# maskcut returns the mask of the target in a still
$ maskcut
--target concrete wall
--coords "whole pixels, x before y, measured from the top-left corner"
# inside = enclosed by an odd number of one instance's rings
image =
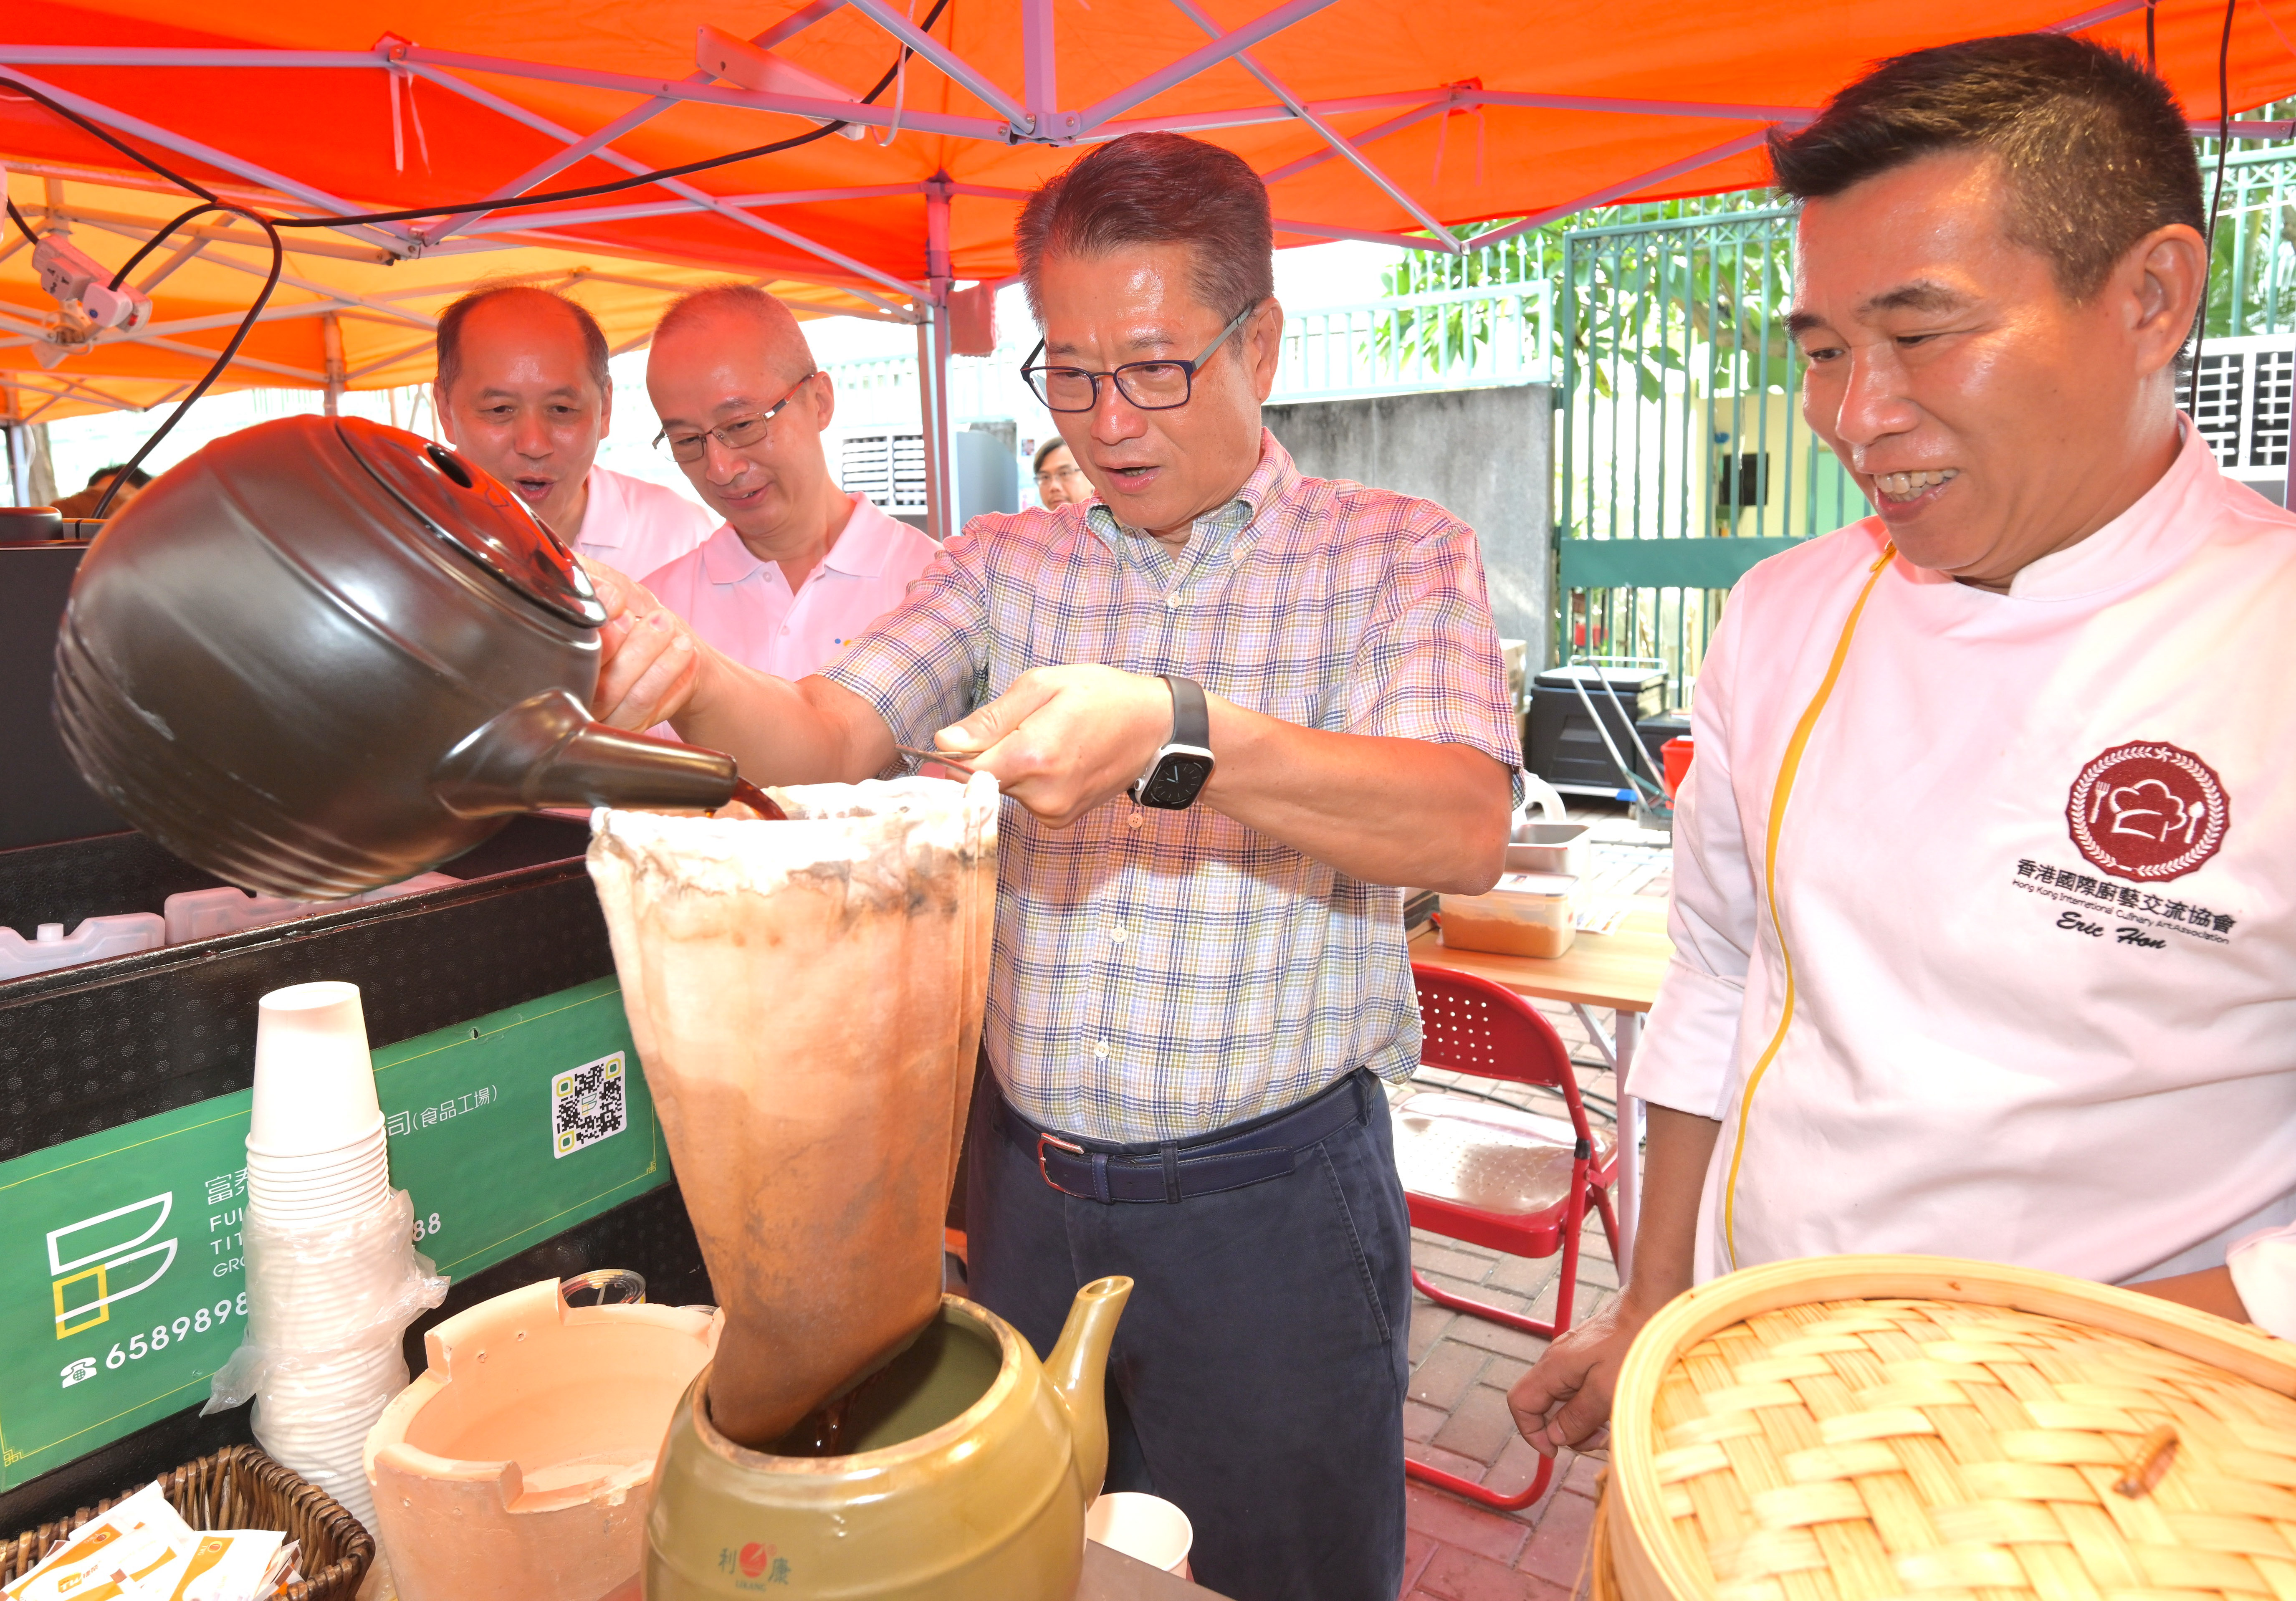
[[[1528,641],[1531,669],[1547,665],[1553,634],[1553,390],[1545,384],[1268,406],[1262,411],[1265,422],[1307,475],[1346,479],[1436,501],[1473,528],[1480,539],[1498,635]]]

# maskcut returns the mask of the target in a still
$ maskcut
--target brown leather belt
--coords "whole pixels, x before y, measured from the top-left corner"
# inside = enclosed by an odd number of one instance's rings
[[[1358,1068],[1311,1098],[1289,1108],[1187,1141],[1116,1145],[1041,1129],[1014,1109],[999,1090],[990,1113],[993,1127],[1015,1147],[1034,1158],[1046,1184],[1070,1196],[1105,1203],[1176,1203],[1191,1196],[1235,1189],[1288,1175],[1295,1170],[1297,1154],[1365,1119],[1371,1096],[1381,1093],[1371,1071]]]

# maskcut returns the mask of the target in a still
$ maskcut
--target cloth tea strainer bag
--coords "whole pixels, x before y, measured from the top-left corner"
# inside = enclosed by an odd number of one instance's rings
[[[732,1440],[761,1448],[902,1349],[939,1309],[944,1216],[967,1117],[984,1006],[996,891],[996,785],[986,774],[964,784],[924,777],[775,790],[789,821],[742,821],[600,810],[587,861],[605,913],[630,1026],[680,1186],[726,1318],[709,1386],[712,1421]]]

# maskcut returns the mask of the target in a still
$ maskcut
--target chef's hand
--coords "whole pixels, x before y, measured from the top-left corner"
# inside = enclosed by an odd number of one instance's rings
[[[1607,1426],[1620,1366],[1648,1315],[1634,1311],[1621,1296],[1557,1338],[1510,1391],[1507,1403],[1522,1436],[1542,1456],[1552,1457],[1562,1449],[1600,1449],[1607,1441]]]
[[[593,700],[593,716],[615,727],[642,731],[676,715],[691,698],[701,669],[702,649],[685,621],[659,603],[641,583],[601,562],[581,558],[610,619],[599,631],[602,650],[599,681]]]
[[[1053,827],[1062,827],[1135,783],[1172,731],[1172,696],[1164,680],[1095,664],[1033,669],[1018,677],[1005,694],[935,736],[935,745],[996,776],[1003,790]]]

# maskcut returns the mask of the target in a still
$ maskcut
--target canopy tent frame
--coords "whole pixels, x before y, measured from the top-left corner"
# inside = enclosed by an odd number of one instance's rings
[[[1262,177],[1277,183],[1332,160],[1343,161],[1423,231],[1418,234],[1279,216],[1277,230],[1293,238],[1353,240],[1457,254],[1468,242],[1369,152],[1378,143],[1432,119],[1492,107],[1746,123],[1734,136],[1523,217],[1472,240],[1478,247],[1683,177],[1751,151],[1775,126],[1807,123],[1815,107],[1487,89],[1477,80],[1317,100],[1299,96],[1250,53],[1337,0],[1286,0],[1225,29],[1193,0],[1169,0],[1206,42],[1087,104],[1063,109],[1059,90],[1054,0],[1018,0],[1022,85],[1017,94],[889,0],[814,0],[749,40],[768,51],[826,19],[850,9],[993,113],[986,116],[755,89],[698,70],[681,79],[422,45],[385,32],[369,50],[0,43],[0,67],[94,122],[231,175],[246,186],[238,197],[308,218],[358,215],[361,209],[316,185],[24,72],[40,67],[373,71],[420,79],[561,146],[487,199],[524,196],[584,160],[601,160],[640,178],[659,172],[615,144],[669,108],[687,101],[891,133],[902,129],[995,144],[1087,145],[1146,128],[1190,133],[1290,121],[1311,132],[1322,148],[1268,166]],[[950,180],[945,172],[917,181],[720,196],[666,173],[645,185],[664,198],[537,209],[518,215],[476,204],[431,220],[348,223],[288,248],[319,255],[351,250],[381,260],[540,246],[612,253],[612,244],[555,231],[646,218],[708,213],[803,253],[818,267],[776,276],[825,286],[854,298],[853,314],[915,324],[923,386],[931,532],[946,538],[955,512],[947,367],[951,353],[949,209],[955,199],[1024,200],[1024,190]],[[926,200],[926,275],[915,282],[758,213],[787,206],[910,196]],[[627,93],[639,103],[585,134],[470,79],[472,75]],[[1170,90],[1228,62],[1249,73],[1276,103],[1142,117],[1128,115]],[[425,329],[433,320],[376,297],[346,294],[304,277],[281,279],[320,299],[267,308],[259,321],[359,316]],[[220,221],[186,229],[184,242],[146,276],[152,286],[193,258],[258,273],[233,253],[259,242]],[[241,354],[234,365],[335,389],[406,358],[406,350],[319,373]],[[216,328],[229,319],[198,317],[100,337],[198,356],[212,355],[173,336]],[[2072,32],[2144,10],[2147,0],[2108,0],[2050,26]],[[152,231],[123,218],[50,206],[55,219],[148,240]],[[2290,122],[2233,122],[2234,138],[2291,137]],[[0,349],[30,343],[23,319],[0,315]],[[50,376],[34,393],[101,395],[92,384]],[[1385,111],[1387,120],[1349,135],[1332,119]]]

